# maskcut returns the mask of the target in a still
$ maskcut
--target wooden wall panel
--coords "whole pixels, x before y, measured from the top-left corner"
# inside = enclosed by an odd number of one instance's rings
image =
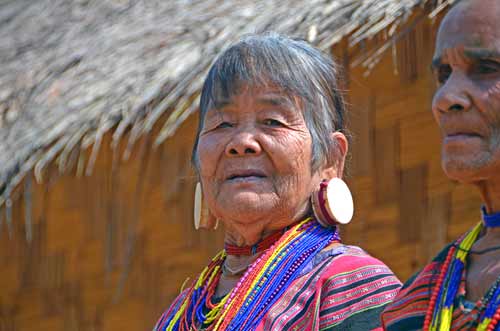
[[[376,199],[377,203],[389,203],[394,201],[399,196],[399,128],[396,126],[389,126],[391,127],[375,128],[375,142],[374,146],[375,150],[375,177]]]
[[[449,224],[451,212],[451,202],[450,193],[431,197],[427,201],[427,214],[421,218],[420,235],[421,240],[420,245],[420,265],[422,265],[433,258],[444,247],[447,242],[447,229]]]
[[[349,110],[349,130],[352,134],[352,140],[349,149],[351,157],[347,165],[348,169],[347,174],[358,177],[363,176],[371,176],[372,174],[375,157],[373,148],[374,138],[373,126],[375,114],[375,96],[363,93],[370,92],[362,88],[357,90],[359,94],[352,93],[349,97],[350,103],[353,106]]]
[[[0,293],[0,331],[33,329],[46,330],[109,330],[150,329],[162,312],[177,294],[186,277],[195,275],[221,246],[221,230],[211,233],[194,231],[192,219],[192,201],[195,179],[189,160],[195,122],[192,118],[181,129],[177,136],[153,152],[149,147],[151,143],[145,140],[135,143],[131,160],[113,163],[113,154],[110,145],[110,136],[105,136],[93,173],[89,176],[75,176],[76,168],[61,176],[52,169],[46,172],[46,181],[40,184],[33,183],[32,204],[32,240],[27,241],[23,197],[18,198],[12,208],[14,224],[10,238],[7,230],[0,233],[0,258],[2,289]],[[122,154],[126,146],[122,144],[118,153]],[[81,155],[88,155],[91,151],[83,151]],[[50,173],[57,174],[58,178],[51,177]]]
[[[346,227],[343,233],[345,241],[358,244],[384,261],[404,280],[425,264],[449,241],[456,238],[472,226],[479,218],[480,200],[472,187],[456,184],[449,180],[442,171],[440,163],[440,136],[430,109],[434,86],[428,66],[431,60],[436,26],[425,20],[416,24],[416,30],[396,44],[396,53],[385,55],[366,79],[363,68],[354,68],[351,72],[351,95],[356,96],[351,99],[353,112],[366,108],[366,96],[373,96],[372,116],[369,130],[374,133],[370,146],[361,145],[355,140],[352,147],[355,162],[362,159],[355,149],[369,150],[373,156],[371,172],[361,171],[365,165],[353,165],[354,175],[349,181],[355,200],[356,211],[354,221]],[[352,123],[354,135],[361,134],[362,138],[367,134],[355,131],[367,126],[363,123]],[[361,114],[350,114],[353,120],[364,120]],[[392,54],[396,54],[396,62]]]
[[[421,224],[426,216],[427,201],[426,188],[426,170],[425,165],[424,165],[402,170],[401,175],[400,198],[399,205],[400,215],[398,221],[398,232],[401,242],[410,243],[414,243],[421,240]]]

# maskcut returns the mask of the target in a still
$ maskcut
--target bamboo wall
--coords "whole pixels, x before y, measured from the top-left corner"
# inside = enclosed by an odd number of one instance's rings
[[[365,76],[366,70],[357,67],[349,72],[349,95],[351,106],[350,126],[354,136],[352,151],[350,184],[355,196],[356,213],[354,221],[344,229],[344,238],[346,242],[358,244],[387,263],[403,281],[433,257],[448,242],[456,238],[480,219],[480,199],[472,187],[451,182],[443,173],[440,162],[440,133],[431,113],[431,102],[435,86],[430,68],[435,38],[439,24],[415,14],[404,28],[406,33],[393,49],[388,51],[369,76]],[[350,54],[337,55],[347,64],[351,63],[365,51],[361,45]]]
[[[192,225],[192,203],[194,179],[189,160],[196,121],[194,117],[186,122],[175,136],[157,149],[150,149],[151,142],[147,136],[133,147],[130,160],[122,161],[120,157],[126,148],[125,138],[117,153],[112,153],[108,134],[103,142],[94,170],[90,176],[86,176],[84,166],[91,151],[74,154],[75,166],[64,174],[59,174],[56,163],[44,172],[44,180],[40,185],[30,178],[15,193],[10,227],[4,218],[0,227],[0,331],[39,330],[139,330],[150,329],[163,310],[177,293],[185,278],[196,274],[222,245],[222,232],[196,232]],[[397,44],[395,52],[387,52],[370,76],[364,77],[363,70],[358,67],[349,72],[350,123],[355,139],[352,145],[349,184],[354,194],[356,210],[353,222],[343,229],[344,242],[361,246],[387,263],[404,280],[427,261],[446,243],[470,227],[479,217],[479,198],[471,188],[451,183],[444,175],[440,167],[439,135],[430,110],[433,86],[429,66],[436,25],[422,21]],[[364,50],[361,46],[351,54],[340,51],[345,65]]]
[[[106,136],[91,176],[85,176],[85,168],[81,167],[88,159],[90,150],[77,155],[75,165],[68,173],[60,175],[55,163],[44,174],[44,183],[38,184],[32,179],[31,190],[16,191],[12,212],[12,225],[10,230],[4,218],[0,231],[0,331],[39,330],[138,330],[151,329],[162,311],[177,294],[186,277],[194,275],[221,246],[222,232],[206,233],[195,231],[192,224],[192,201],[194,190],[194,178],[190,166],[190,149],[196,122],[192,119],[186,123],[172,140],[154,150],[150,149],[151,141],[146,137],[133,147],[130,160],[121,162],[117,155],[123,155],[127,144],[126,138],[115,155],[110,147],[110,135]],[[26,221],[27,210],[31,210],[30,221]]]

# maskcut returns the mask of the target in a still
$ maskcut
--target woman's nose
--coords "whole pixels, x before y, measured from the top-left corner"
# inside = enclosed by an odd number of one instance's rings
[[[231,140],[226,147],[226,155],[230,156],[257,155],[261,153],[262,149],[260,144],[253,133],[247,132],[240,132],[234,136]]]
[[[442,113],[466,111],[470,110],[472,103],[468,86],[467,81],[465,77],[453,77],[453,74],[444,85],[439,89],[434,98],[433,103],[433,111],[437,114]]]

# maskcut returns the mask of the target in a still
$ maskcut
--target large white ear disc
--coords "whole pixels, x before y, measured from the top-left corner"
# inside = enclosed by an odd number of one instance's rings
[[[203,197],[203,193],[200,181],[198,182],[195,189],[194,204],[194,226],[196,230],[200,229],[216,230],[218,226],[218,219],[216,219],[214,215],[212,215]]]
[[[323,195],[325,202],[325,206],[328,212],[333,219],[337,222],[341,224],[346,224],[350,222],[353,216],[354,211],[353,200],[351,193],[346,183],[342,179],[338,178],[332,178],[328,183],[326,187],[326,194]]]
[[[200,227],[200,224],[202,216],[202,206],[203,202],[201,184],[198,182],[196,185],[195,191],[194,204],[194,226],[197,231]]]

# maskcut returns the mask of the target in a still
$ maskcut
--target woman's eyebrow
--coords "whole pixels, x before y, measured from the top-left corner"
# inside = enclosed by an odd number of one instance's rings
[[[263,104],[280,107],[287,108],[294,108],[295,106],[294,104],[289,98],[281,96],[271,95],[264,95],[266,96],[261,96],[257,98],[257,102]]]
[[[224,98],[226,99],[218,99],[213,102],[213,106],[211,108],[215,109],[220,110],[230,105],[231,105],[231,101],[232,100]]]

